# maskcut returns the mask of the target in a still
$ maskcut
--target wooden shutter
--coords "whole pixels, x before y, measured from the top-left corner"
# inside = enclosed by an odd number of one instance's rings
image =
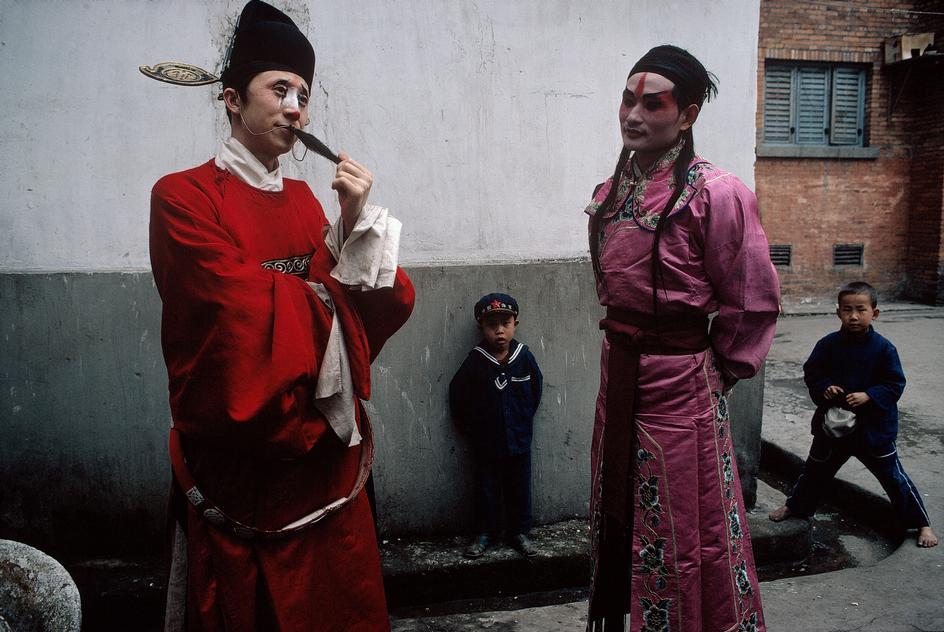
[[[865,74],[862,69],[851,67],[837,67],[833,69],[831,100],[831,109],[830,144],[837,145],[862,145],[862,134],[864,111],[864,94]]]
[[[797,107],[796,144],[804,144],[823,145],[827,144],[828,83],[829,73],[826,67],[806,67],[802,66],[797,69]]]
[[[791,126],[792,98],[793,91],[792,86],[793,69],[789,66],[767,65],[765,71],[764,107],[763,134],[765,142],[776,143],[791,143],[793,139]]]

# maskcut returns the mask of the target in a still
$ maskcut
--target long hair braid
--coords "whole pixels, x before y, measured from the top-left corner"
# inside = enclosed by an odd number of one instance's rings
[[[681,134],[684,141],[679,154],[673,166],[673,173],[674,191],[666,205],[663,209],[656,226],[651,253],[651,275],[653,320],[657,325],[656,330],[658,335],[658,288],[660,284],[665,294],[664,279],[660,250],[660,244],[662,235],[672,210],[688,183],[689,168],[695,156],[693,135],[692,128],[690,127]]]
[[[599,259],[601,223],[602,217],[608,214],[615,205],[621,176],[629,160],[631,152],[624,147],[620,153],[612,179],[610,190],[600,206],[590,219],[589,230],[589,249],[594,273],[597,279],[604,282]]]

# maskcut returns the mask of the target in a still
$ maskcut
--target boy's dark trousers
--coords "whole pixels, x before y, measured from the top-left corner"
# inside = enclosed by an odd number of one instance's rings
[[[870,446],[855,433],[847,437],[835,439],[815,434],[803,471],[785,503],[792,514],[801,517],[809,517],[813,515],[827,485],[846,461],[853,456],[859,459],[877,479],[890,499],[902,529],[917,529],[929,525],[928,516],[916,487],[902,468],[894,442],[878,447]]]
[[[531,524],[531,456],[528,452],[520,455],[495,458],[477,458],[476,463],[475,490],[475,526],[477,534],[487,534],[494,538],[499,532],[501,499],[504,495],[505,521],[505,533],[506,539],[518,534],[528,534]]]

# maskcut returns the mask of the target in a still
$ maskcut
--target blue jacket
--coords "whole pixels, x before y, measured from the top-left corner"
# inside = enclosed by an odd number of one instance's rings
[[[473,348],[451,381],[449,395],[452,415],[467,431],[476,453],[481,458],[496,458],[529,453],[532,437],[533,418],[542,396],[543,377],[534,357],[525,345],[512,339],[506,361],[500,362],[487,352],[482,344]]]
[[[804,365],[804,378],[812,400],[818,405],[811,426],[812,434],[826,436],[822,428],[826,410],[835,403],[824,398],[824,390],[831,385],[839,385],[846,393],[864,392],[869,395],[870,401],[854,410],[857,420],[853,434],[875,448],[884,447],[896,440],[898,428],[897,403],[905,387],[905,379],[895,346],[871,328],[864,336],[853,336],[841,330],[828,335],[818,342]]]

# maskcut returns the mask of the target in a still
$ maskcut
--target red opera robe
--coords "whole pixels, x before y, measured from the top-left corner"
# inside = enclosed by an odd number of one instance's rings
[[[283,192],[257,190],[211,162],[161,179],[152,190],[150,246],[153,275],[163,302],[162,344],[169,377],[170,405],[175,428],[181,433],[189,468],[204,494],[236,520],[265,529],[277,529],[349,493],[358,469],[361,445],[345,448],[314,404],[314,391],[333,316],[305,281],[323,283],[332,296],[344,335],[356,397],[370,398],[370,365],[387,339],[405,323],[412,309],[415,294],[407,276],[398,268],[394,287],[369,291],[342,286],[329,275],[335,263],[322,238],[327,225],[323,209],[304,182],[285,179]],[[389,630],[372,514],[363,492],[338,513],[290,537],[268,541],[243,540],[209,524],[193,510],[174,483],[172,509],[187,538],[186,623],[187,630]],[[357,424],[363,428],[364,411],[357,403]]]

